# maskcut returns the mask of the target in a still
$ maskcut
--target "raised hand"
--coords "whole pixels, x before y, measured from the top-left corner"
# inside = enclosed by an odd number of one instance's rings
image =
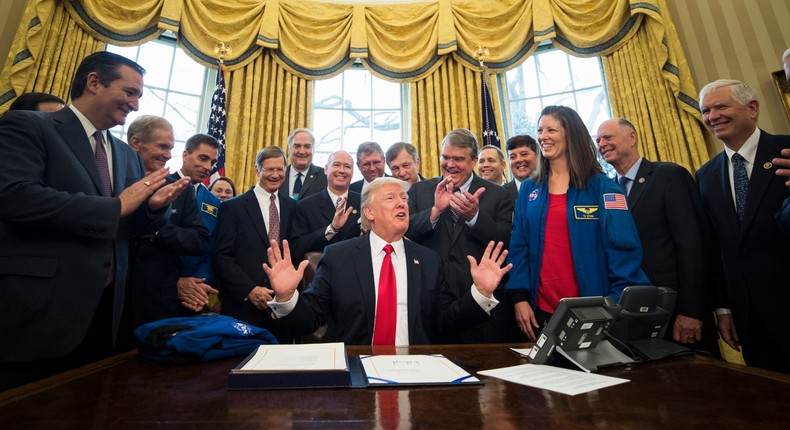
[[[304,271],[308,264],[307,260],[302,261],[297,269],[294,269],[291,260],[289,244],[287,240],[283,240],[283,247],[282,252],[275,241],[271,241],[270,246],[267,251],[268,262],[263,264],[263,269],[269,280],[270,284],[275,296],[275,301],[284,302],[290,300],[303,276]]]
[[[458,193],[453,193],[449,201],[450,207],[460,214],[466,221],[470,221],[477,215],[479,208],[479,200],[481,195],[485,192],[485,188],[481,187],[473,194],[468,192]]]
[[[486,297],[490,298],[500,282],[502,278],[512,267],[512,263],[502,267],[505,262],[508,251],[503,249],[504,245],[503,242],[498,242],[490,241],[485,250],[478,264],[474,257],[468,255],[467,258],[470,263],[470,270],[474,284],[478,291]]]

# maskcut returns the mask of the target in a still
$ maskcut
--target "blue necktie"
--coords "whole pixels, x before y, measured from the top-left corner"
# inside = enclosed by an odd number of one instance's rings
[[[627,184],[629,180],[626,176],[621,176],[618,181],[619,184],[622,189],[623,193],[627,196],[628,195],[628,191]]]
[[[744,211],[748,190],[749,180],[745,166],[745,160],[739,153],[734,153],[731,159],[733,167],[733,173],[736,209],[739,217],[739,221],[743,220]]]
[[[295,181],[293,191],[293,196],[299,196],[303,184],[302,181],[302,176],[303,176],[301,172],[297,172],[296,180]]]

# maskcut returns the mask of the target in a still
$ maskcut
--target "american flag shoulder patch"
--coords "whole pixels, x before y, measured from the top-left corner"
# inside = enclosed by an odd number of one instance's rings
[[[605,209],[628,210],[625,196],[620,193],[607,193],[603,195],[604,207]]]

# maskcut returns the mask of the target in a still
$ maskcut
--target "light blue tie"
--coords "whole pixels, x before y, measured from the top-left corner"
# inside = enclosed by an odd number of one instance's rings
[[[745,166],[745,159],[740,154],[736,153],[732,156],[733,173],[735,193],[735,197],[736,209],[739,217],[739,221],[743,221],[744,210],[748,192],[749,180]]]

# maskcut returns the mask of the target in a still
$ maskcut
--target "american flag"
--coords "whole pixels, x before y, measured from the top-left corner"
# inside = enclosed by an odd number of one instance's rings
[[[225,149],[226,115],[226,90],[224,74],[226,69],[220,60],[218,67],[215,90],[213,94],[208,126],[208,134],[217,139],[220,144],[219,156],[211,174],[204,182],[207,186],[215,179],[225,175]]]
[[[500,148],[500,140],[498,135],[496,122],[488,88],[487,83],[485,68],[482,68],[481,73],[481,80],[482,122],[483,126],[482,133],[482,145],[493,145]]]
[[[624,195],[620,193],[607,193],[603,195],[604,205],[604,209],[612,209],[627,210],[627,205],[626,200]]]

